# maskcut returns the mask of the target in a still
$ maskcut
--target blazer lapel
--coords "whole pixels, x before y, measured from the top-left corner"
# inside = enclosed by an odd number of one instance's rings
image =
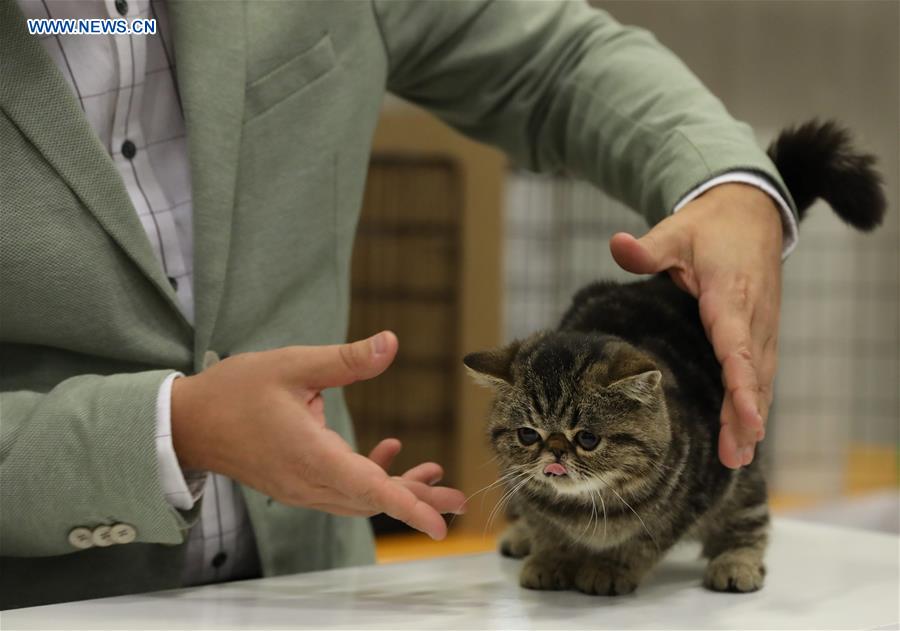
[[[0,1],[0,108],[43,155],[102,226],[180,315],[177,298],[156,257],[114,164],[87,121],[75,95],[36,37],[28,33],[25,20],[15,0]],[[189,326],[182,316],[182,323]]]
[[[184,111],[190,158],[193,195],[195,312],[195,356],[199,363],[210,344],[224,287],[231,236],[231,228],[244,108],[245,73],[245,39],[244,6],[242,2],[224,2],[216,0],[173,0],[169,5],[172,22],[177,77]]]

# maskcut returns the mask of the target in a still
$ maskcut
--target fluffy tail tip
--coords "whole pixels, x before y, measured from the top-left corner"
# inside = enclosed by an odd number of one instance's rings
[[[784,130],[769,147],[768,152],[779,171],[798,208],[801,220],[816,199],[823,198],[841,219],[859,230],[869,231],[881,224],[886,210],[886,201],[882,186],[882,177],[875,168],[876,157],[860,152],[853,145],[850,133],[836,122],[815,120]]]

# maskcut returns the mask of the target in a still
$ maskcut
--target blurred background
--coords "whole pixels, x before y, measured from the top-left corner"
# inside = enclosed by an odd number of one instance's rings
[[[764,448],[775,512],[798,517],[898,533],[898,447],[900,431],[900,227],[897,214],[900,156],[900,3],[892,0],[615,0],[593,3],[623,22],[647,28],[684,60],[737,118],[752,124],[763,146],[784,126],[818,116],[839,119],[854,131],[859,145],[878,156],[889,203],[886,224],[869,236],[853,232],[820,204],[802,225],[800,245],[785,264],[778,380]],[[482,429],[489,395],[466,382],[461,355],[555,325],[576,289],[598,278],[628,279],[608,254],[607,239],[619,230],[640,234],[648,228],[638,215],[585,183],[523,172],[494,151],[462,138],[428,115],[398,100],[388,99],[378,128],[354,256],[350,338],[361,338],[380,328],[393,328],[402,340],[397,363],[381,378],[346,389],[363,451],[388,434],[401,438],[405,446],[396,469],[432,459],[446,466],[446,482],[472,494],[497,479]],[[454,520],[448,542],[434,543],[404,533],[395,522],[376,518],[380,560],[387,561],[492,548],[503,519],[486,522],[501,493],[494,489],[473,497],[467,516]]]

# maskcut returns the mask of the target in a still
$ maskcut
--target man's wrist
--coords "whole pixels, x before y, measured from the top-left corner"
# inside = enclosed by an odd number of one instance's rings
[[[673,214],[701,195],[716,187],[728,184],[745,184],[765,192],[780,215],[782,230],[782,260],[786,259],[796,246],[798,241],[798,227],[797,220],[787,201],[767,178],[761,174],[750,171],[735,170],[715,177],[699,185],[685,195],[672,210]]]
[[[184,375],[176,372],[169,375],[161,384],[157,394],[156,417],[156,446],[160,485],[167,501],[175,508],[182,510],[190,510],[201,494],[208,474],[204,472],[183,470],[174,446],[172,436],[171,400],[173,384]]]
[[[196,385],[197,375],[189,377],[181,377],[173,381],[171,391],[171,431],[173,447],[182,468],[188,470],[205,470],[209,468],[196,448],[199,419],[195,411],[193,391]]]

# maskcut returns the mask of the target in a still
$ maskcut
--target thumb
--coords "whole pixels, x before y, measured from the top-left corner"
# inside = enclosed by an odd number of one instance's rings
[[[391,364],[397,352],[399,344],[396,335],[389,331],[383,331],[367,339],[345,344],[323,346],[293,347],[291,362],[295,368],[291,374],[292,378],[300,381],[302,386],[316,390],[347,385],[357,381],[370,379],[379,375]]]
[[[688,247],[688,238],[686,232],[672,227],[670,222],[675,216],[659,223],[642,237],[638,239],[630,234],[622,232],[615,234],[610,241],[610,251],[617,264],[626,271],[639,274],[650,274],[660,272],[677,266],[685,260]]]

